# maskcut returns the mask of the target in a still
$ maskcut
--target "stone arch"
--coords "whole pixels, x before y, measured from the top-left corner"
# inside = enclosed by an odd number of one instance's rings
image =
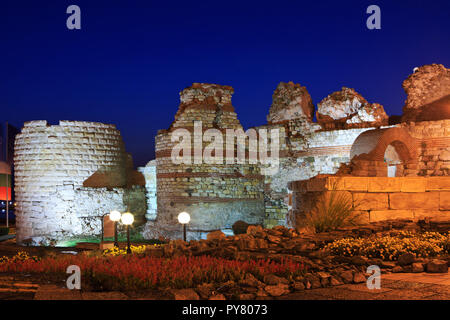
[[[351,150],[351,154],[350,156],[352,159],[357,156],[366,160],[383,161],[384,159],[385,152],[389,145],[393,146],[403,162],[411,161],[414,162],[418,159],[416,139],[410,136],[406,130],[402,128],[394,127],[396,128],[376,129],[366,131],[360,134],[353,144]]]
[[[362,176],[399,176],[403,175],[404,169],[411,164],[418,161],[417,146],[417,142],[404,128],[395,127],[392,128],[368,130],[359,135],[352,146],[351,151],[351,156],[353,167],[352,174]]]

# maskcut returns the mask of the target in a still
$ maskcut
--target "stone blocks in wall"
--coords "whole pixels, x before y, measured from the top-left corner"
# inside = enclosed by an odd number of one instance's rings
[[[292,182],[288,184],[293,193],[293,212],[297,218],[296,225],[300,224],[306,213],[311,211],[316,204],[319,196],[332,192],[348,192],[352,194],[352,206],[360,213],[367,217],[370,222],[392,219],[421,219],[428,217],[450,219],[450,177],[395,177],[391,178],[381,177],[318,176],[309,180]]]
[[[17,242],[22,243],[29,240],[34,244],[46,244],[76,236],[100,234],[100,220],[96,217],[114,208],[123,207],[123,195],[126,191],[122,188],[127,184],[126,155],[124,146],[120,133],[114,125],[93,122],[71,121],[60,121],[59,125],[48,125],[46,121],[25,122],[21,132],[16,136],[14,161],[15,169],[15,187],[17,206],[16,212]],[[135,189],[132,193],[143,193]],[[84,188],[87,186],[100,188]]]

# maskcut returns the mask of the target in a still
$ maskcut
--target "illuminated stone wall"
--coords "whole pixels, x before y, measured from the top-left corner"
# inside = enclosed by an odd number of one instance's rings
[[[338,193],[349,201],[355,209],[355,213],[360,216],[360,223],[365,223],[393,219],[408,219],[415,220],[428,218],[448,220],[450,216],[450,177],[354,177],[318,176],[308,180],[291,182],[289,186],[293,193],[293,207],[290,214],[292,225],[301,230],[304,226],[304,220],[307,213],[312,211],[317,203],[323,199],[329,199],[331,193]]]
[[[189,239],[200,238],[211,230],[228,229],[238,220],[243,220],[249,223],[262,223],[264,216],[263,193],[262,177],[259,173],[256,165],[225,164],[225,159],[222,163],[210,164],[203,161],[197,165],[194,161],[194,147],[203,144],[200,149],[202,153],[209,142],[194,141],[194,121],[202,121],[202,128],[200,134],[213,127],[224,134],[226,129],[242,129],[231,102],[232,88],[213,84],[194,84],[180,93],[180,105],[174,121],[168,130],[160,130],[156,138],[157,211],[157,215],[154,220],[148,222],[144,234],[146,238],[156,238],[160,236],[178,238],[182,236],[180,226],[177,221],[178,214],[183,211],[187,211],[191,216],[188,232]],[[187,164],[181,163],[175,163],[171,157],[172,151],[178,140],[172,143],[172,133],[177,129],[182,128],[191,133],[191,162]],[[224,155],[226,152],[226,142],[224,138],[223,145]]]
[[[113,125],[91,122],[69,121],[60,121],[59,125],[48,125],[46,121],[26,122],[21,132],[16,136],[14,161],[15,167],[15,188],[17,205],[16,212],[17,243],[55,244],[60,240],[66,240],[72,237],[100,234],[99,216],[108,212],[112,209],[125,210],[130,192],[141,193],[142,197],[132,195],[133,202],[139,203],[139,198],[144,199],[143,209],[135,209],[138,216],[146,212],[144,189],[136,189],[132,192],[126,189],[128,172],[127,167],[128,159],[120,133]]]

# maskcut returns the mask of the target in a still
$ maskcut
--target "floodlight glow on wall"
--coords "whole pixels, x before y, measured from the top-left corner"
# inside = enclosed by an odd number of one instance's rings
[[[183,225],[183,240],[186,241],[187,239],[187,225],[190,221],[190,215],[186,212],[182,212],[178,215],[178,219],[179,223]]]
[[[109,219],[114,222],[114,245],[115,247],[119,247],[118,240],[117,226],[117,222],[121,219],[121,214],[119,211],[115,210],[112,210],[109,215]]]
[[[121,221],[125,226],[126,224],[127,232],[127,254],[131,254],[130,238],[130,234],[129,229],[130,225],[134,222],[134,216],[130,212],[126,212],[121,215]]]

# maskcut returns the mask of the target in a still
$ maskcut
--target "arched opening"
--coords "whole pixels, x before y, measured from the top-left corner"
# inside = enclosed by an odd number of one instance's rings
[[[389,144],[386,149],[384,156],[384,161],[387,165],[387,176],[390,177],[402,176],[403,172],[403,162],[401,158],[394,145],[393,144]]]
[[[352,174],[362,176],[380,176],[397,177],[404,176],[406,166],[409,166],[418,159],[417,150],[417,141],[403,128],[394,127],[394,128],[368,130],[359,135],[352,146],[351,152],[352,164]]]

